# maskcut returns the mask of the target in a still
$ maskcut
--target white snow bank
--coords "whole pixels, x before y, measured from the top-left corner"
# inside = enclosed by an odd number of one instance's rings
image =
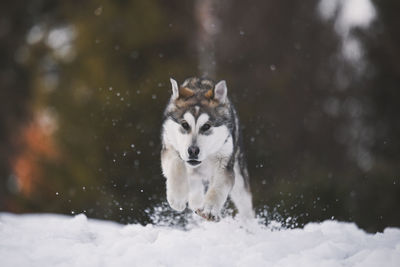
[[[172,228],[149,225],[120,225],[115,223],[89,219],[82,215],[71,217],[56,215],[16,215],[0,212],[0,267],[21,266],[77,266],[81,267],[96,266],[210,266],[320,266],[393,266],[400,267],[400,229],[388,228],[382,233],[368,234],[357,228],[355,224],[332,221],[308,224],[302,229],[295,229],[274,231],[256,223],[244,226],[231,219],[225,219],[218,223],[203,222],[187,231]]]

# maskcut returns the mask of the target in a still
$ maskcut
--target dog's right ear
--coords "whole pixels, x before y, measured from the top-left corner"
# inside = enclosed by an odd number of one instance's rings
[[[172,88],[172,99],[174,100],[178,98],[179,96],[179,90],[177,82],[172,78],[170,78],[170,80]]]

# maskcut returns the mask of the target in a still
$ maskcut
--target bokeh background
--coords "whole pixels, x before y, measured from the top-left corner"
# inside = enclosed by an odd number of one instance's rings
[[[379,231],[388,226],[400,226],[400,20],[398,16],[400,2],[396,0],[334,0],[274,1],[204,0],[192,1],[162,0],[66,1],[37,0],[33,1],[0,1],[0,210],[19,213],[32,212],[50,212],[70,214],[85,213],[89,217],[113,220],[123,223],[151,223],[151,211],[156,207],[165,205],[165,186],[160,167],[160,129],[163,109],[170,95],[169,76],[181,83],[187,77],[206,74],[212,78],[227,81],[230,97],[238,109],[243,128],[255,208],[260,215],[280,220],[288,226],[301,226],[306,222],[333,219],[355,222],[366,231]]]

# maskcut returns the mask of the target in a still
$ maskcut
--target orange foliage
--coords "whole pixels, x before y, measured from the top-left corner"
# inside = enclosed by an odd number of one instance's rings
[[[12,162],[12,168],[16,177],[19,191],[25,195],[29,195],[36,189],[36,185],[40,182],[42,171],[40,164],[41,160],[46,159],[56,159],[58,154],[53,138],[52,131],[47,130],[48,125],[41,123],[39,117],[37,117],[22,129],[19,141],[21,144],[21,148],[20,153],[16,156]]]

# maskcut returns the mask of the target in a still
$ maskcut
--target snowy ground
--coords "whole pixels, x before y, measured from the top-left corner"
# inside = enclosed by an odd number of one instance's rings
[[[272,230],[255,222],[245,226],[231,219],[225,219],[218,223],[202,222],[186,231],[174,228],[150,225],[121,225],[114,223],[89,219],[82,215],[72,217],[56,215],[16,215],[0,212],[0,267],[21,266],[77,266],[81,267],[96,266],[225,266],[320,266],[391,266],[396,267],[400,266],[400,229],[388,228],[382,233],[368,234],[357,228],[354,224],[331,221],[309,224],[303,229]]]

